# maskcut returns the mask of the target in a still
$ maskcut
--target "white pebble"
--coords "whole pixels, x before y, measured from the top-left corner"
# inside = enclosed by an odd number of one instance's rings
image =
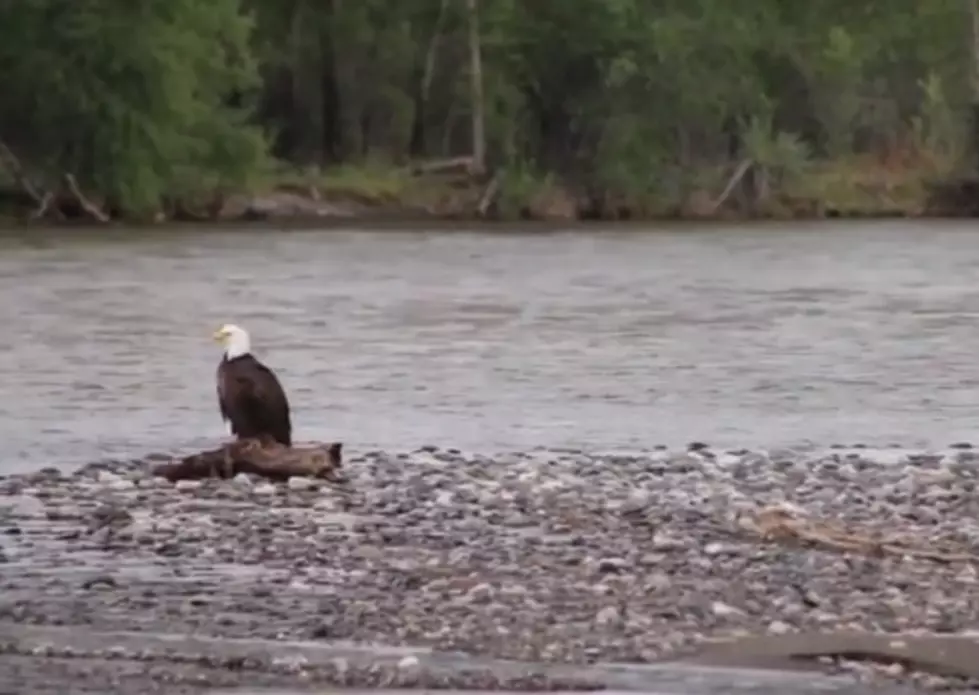
[[[100,471],[98,477],[99,482],[110,489],[118,491],[134,489],[135,487],[133,482],[109,471]]]
[[[274,485],[270,483],[261,483],[263,484],[256,485],[253,489],[253,493],[257,495],[273,495],[276,493],[276,489]]]
[[[731,617],[741,615],[742,611],[728,604],[718,601],[714,601],[712,604],[712,612],[719,617]]]
[[[780,620],[774,620],[768,626],[768,633],[779,635],[789,633],[792,629],[790,625]]]
[[[334,512],[338,510],[338,504],[336,499],[324,496],[316,500],[313,504],[313,508],[322,512]]]
[[[172,483],[163,477],[150,477],[139,480],[139,487],[145,489],[153,489],[155,488],[160,489],[172,487]]]
[[[420,666],[420,660],[415,655],[409,655],[402,658],[398,663],[398,669],[402,671],[416,671]]]
[[[658,531],[652,538],[652,549],[659,551],[681,550],[685,548],[685,544],[680,540]]]
[[[254,483],[249,475],[245,473],[239,473],[234,476],[232,483],[241,487],[249,488],[253,487]]]
[[[467,592],[466,598],[472,602],[481,602],[490,598],[493,593],[493,587],[488,583],[483,582],[474,586]]]
[[[723,543],[719,542],[711,542],[704,546],[704,550],[705,555],[712,556],[720,555],[726,551],[726,547]]]
[[[288,488],[293,491],[304,491],[312,489],[315,485],[315,482],[310,478],[302,476],[293,476],[288,479]]]
[[[198,480],[179,480],[175,485],[175,489],[182,492],[188,492],[198,490],[201,486],[201,482]]]
[[[651,495],[646,489],[636,489],[631,491],[622,504],[622,512],[638,512],[650,507]]]

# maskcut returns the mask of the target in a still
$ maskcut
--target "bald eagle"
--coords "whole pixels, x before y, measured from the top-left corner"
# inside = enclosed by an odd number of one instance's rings
[[[235,325],[227,324],[214,333],[214,337],[224,348],[224,354],[217,370],[217,392],[221,415],[225,422],[230,421],[232,433],[239,439],[254,438],[265,440],[271,439],[285,446],[291,446],[291,425],[289,403],[281,385],[275,374],[250,353],[250,337],[245,330]]]

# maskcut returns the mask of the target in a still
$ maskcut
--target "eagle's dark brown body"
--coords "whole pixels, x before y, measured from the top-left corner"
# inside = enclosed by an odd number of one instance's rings
[[[249,353],[229,360],[225,355],[217,369],[217,388],[220,410],[225,421],[230,421],[232,433],[239,439],[252,438],[265,439],[270,438],[285,446],[291,446],[291,425],[289,404],[280,382],[274,373]]]

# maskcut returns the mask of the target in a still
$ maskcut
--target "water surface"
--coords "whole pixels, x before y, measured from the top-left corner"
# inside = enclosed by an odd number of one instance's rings
[[[214,372],[220,353],[209,336],[221,322],[237,322],[252,331],[255,353],[278,372],[292,399],[297,439],[341,439],[352,448],[410,448],[427,442],[488,452],[548,445],[626,449],[701,440],[720,446],[747,447],[861,442],[875,445],[938,446],[974,437],[978,400],[979,233],[972,223],[888,222],[600,229],[534,234],[496,228],[455,231],[342,231],[211,230],[90,232],[75,230],[25,232],[0,239],[0,436],[5,445],[0,470],[210,446],[226,435],[215,401]]]

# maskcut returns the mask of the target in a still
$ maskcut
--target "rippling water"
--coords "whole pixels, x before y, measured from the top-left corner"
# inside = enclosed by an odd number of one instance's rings
[[[518,234],[494,229],[432,232],[307,231],[29,232],[0,239],[0,384],[0,435],[4,443],[3,470],[210,445],[227,435],[216,408],[213,374],[220,354],[210,335],[224,321],[238,322],[252,332],[255,353],[279,373],[292,399],[298,439],[336,438],[357,449],[380,446],[402,449],[429,442],[488,451],[545,445],[627,449],[702,440],[718,445],[750,447],[832,442],[937,446],[972,437],[979,404],[979,372],[975,357],[979,333],[979,239],[972,224],[887,222],[870,224],[756,225]]]

